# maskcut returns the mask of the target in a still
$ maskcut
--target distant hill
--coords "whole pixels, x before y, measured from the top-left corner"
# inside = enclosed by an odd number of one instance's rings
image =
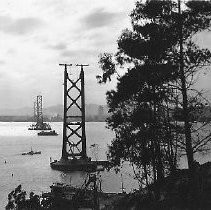
[[[22,107],[24,108],[14,109],[0,109],[0,116],[33,116],[33,107]],[[103,113],[101,113],[101,114],[107,116],[108,109],[106,105],[88,104],[86,106],[86,115],[89,116],[95,116],[100,114],[99,112],[100,106],[101,108],[102,111],[103,109]],[[49,116],[49,117],[58,115],[63,116],[63,105],[59,104],[61,105],[50,106],[45,108],[43,108],[43,115],[45,116]],[[77,107],[73,107],[72,109],[72,113],[76,115],[78,114],[78,109]]]
[[[3,108],[5,109],[0,109],[0,116],[32,116],[33,114],[33,109],[29,107],[24,107],[22,108],[15,109],[11,109]]]

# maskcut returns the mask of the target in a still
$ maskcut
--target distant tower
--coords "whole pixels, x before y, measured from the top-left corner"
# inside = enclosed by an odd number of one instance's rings
[[[34,104],[34,122],[37,122],[37,101],[35,101]]]
[[[98,114],[101,118],[104,114],[104,108],[101,104],[98,108]]]
[[[36,124],[37,128],[38,128],[42,129],[43,127],[43,120],[42,105],[42,96],[40,95],[37,96],[36,107],[36,111],[37,125]]]
[[[36,123],[37,124],[33,124],[27,129],[32,130],[51,130],[51,128],[49,124],[43,122],[42,104],[42,97],[43,96],[39,95],[36,97],[36,101],[34,103],[34,119]]]

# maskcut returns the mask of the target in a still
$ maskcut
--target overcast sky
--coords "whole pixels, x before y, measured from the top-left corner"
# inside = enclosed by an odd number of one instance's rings
[[[62,63],[83,63],[91,65],[86,68],[85,78],[86,84],[86,103],[106,104],[105,93],[109,86],[99,86],[96,82],[95,76],[101,72],[97,64],[99,53],[106,52],[115,52],[116,48],[116,41],[122,30],[130,26],[130,19],[128,15],[134,7],[135,0],[35,0],[0,0],[0,98],[0,108],[12,108],[29,106],[33,106],[33,101],[37,94],[42,94],[44,99],[44,106],[49,106],[63,103],[63,69],[57,64]],[[211,48],[210,34],[206,34],[198,38],[198,41],[204,46]],[[201,87],[210,89],[210,74],[207,74],[200,82]],[[114,87],[113,83],[110,87]]]
[[[90,103],[105,104],[105,93],[109,86],[99,86],[96,82],[95,76],[101,72],[97,63],[99,54],[106,51],[113,52],[116,48],[116,41],[122,30],[130,25],[130,20],[128,15],[134,6],[134,0],[30,0],[0,0],[0,98],[0,108],[6,108],[32,106],[34,98],[39,94],[43,95],[45,106],[61,104],[63,100],[63,73],[62,68],[57,64],[62,63],[83,63],[91,65],[86,70],[85,81],[86,79],[86,102]]]

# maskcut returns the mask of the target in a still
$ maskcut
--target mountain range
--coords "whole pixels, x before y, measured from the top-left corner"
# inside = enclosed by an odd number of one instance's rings
[[[8,108],[0,109],[0,116],[33,116],[34,111],[33,108],[34,107],[22,107],[24,108],[10,109]],[[101,113],[103,115],[107,115],[108,111],[108,109],[106,105],[88,104],[87,103],[85,108],[86,112],[86,115],[89,116],[95,116],[100,114]],[[59,104],[60,105],[51,106],[44,108],[43,109],[43,115],[46,116],[54,116],[58,115],[62,116],[63,114],[63,105]],[[70,112],[74,115],[77,115],[79,111],[79,110],[76,106],[71,108],[72,111]]]

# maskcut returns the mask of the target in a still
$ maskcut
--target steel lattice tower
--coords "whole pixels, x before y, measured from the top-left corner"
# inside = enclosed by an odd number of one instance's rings
[[[34,120],[36,123],[37,124],[33,124],[27,129],[32,130],[51,130],[51,126],[47,123],[44,123],[43,119],[42,104],[42,97],[43,96],[39,95],[36,97],[36,101],[34,103]]]
[[[42,105],[42,96],[40,95],[37,96],[36,107],[36,112],[37,124],[37,128],[42,128],[43,126],[43,120]]]
[[[84,72],[83,67],[89,65],[75,65],[80,67],[79,78],[75,79],[70,78],[70,74],[67,70],[67,67],[72,66],[72,64],[59,64],[64,67],[64,107],[63,130],[63,137],[62,156],[60,160],[55,160],[49,164],[53,170],[54,169],[64,171],[89,171],[95,172],[100,165],[101,169],[108,164],[108,161],[92,161],[90,157],[87,157],[86,146],[85,121],[85,101],[84,78]]]
[[[37,101],[34,101],[34,122],[37,122]]]
[[[83,66],[89,66],[87,65],[76,65],[81,67],[81,72],[80,70],[79,78],[74,81],[71,79],[67,70],[67,66],[71,66],[71,64],[59,64],[64,65],[65,69],[64,70],[64,109],[63,132],[63,137],[62,158],[65,159],[87,159],[86,146],[85,122],[85,105],[84,82],[84,73]],[[74,106],[77,108],[79,115],[72,115],[71,112]],[[71,94],[74,90],[77,93],[75,97]],[[76,121],[78,122],[73,122]]]

